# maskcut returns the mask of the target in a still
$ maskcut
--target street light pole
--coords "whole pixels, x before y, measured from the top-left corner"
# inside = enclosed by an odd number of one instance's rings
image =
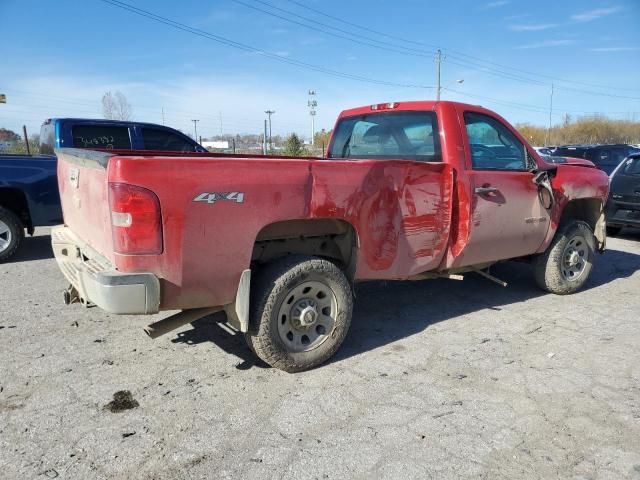
[[[311,122],[311,145],[314,146],[315,128],[315,118],[316,112],[315,108],[317,107],[317,102],[315,98],[316,93],[315,90],[309,90],[309,95],[308,106],[310,110]]]
[[[271,116],[276,113],[275,110],[266,110],[265,112],[268,116],[269,136],[269,149],[271,150],[273,149],[272,138],[272,137]]]

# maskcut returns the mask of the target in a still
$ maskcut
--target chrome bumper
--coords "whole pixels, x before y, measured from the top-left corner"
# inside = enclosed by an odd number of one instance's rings
[[[109,261],[76,236],[68,227],[62,225],[53,228],[51,232],[52,245],[54,254],[59,267],[67,279],[76,291],[81,302],[86,305],[93,303],[105,311],[116,314],[150,314],[159,312],[160,298],[160,287],[158,278],[150,273],[124,273],[116,271]]]

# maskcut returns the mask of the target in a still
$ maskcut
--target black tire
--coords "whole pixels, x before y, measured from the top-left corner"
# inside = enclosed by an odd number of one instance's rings
[[[15,254],[24,238],[24,228],[19,217],[10,210],[0,206],[0,240],[9,241],[7,245],[4,241],[0,241],[0,263],[5,262]]]
[[[346,337],[351,321],[353,302],[352,288],[344,273],[334,264],[321,258],[295,255],[278,260],[259,270],[252,281],[251,291],[250,330],[246,337],[250,347],[260,359],[273,367],[290,373],[304,371],[318,366],[334,355]],[[304,321],[313,322],[306,326],[296,324],[295,320],[301,321],[304,316]],[[304,307],[301,314],[299,304]],[[298,319],[293,311],[298,312]],[[294,340],[299,340],[296,347]],[[304,344],[305,336],[308,344]]]
[[[586,282],[592,269],[595,256],[595,238],[592,230],[585,222],[573,220],[567,223],[559,228],[547,250],[543,253],[534,258],[533,265],[535,279],[540,288],[548,292],[560,295],[564,295],[573,293],[580,289]],[[573,269],[580,269],[579,274],[574,274],[575,278],[570,274]],[[575,265],[571,264],[575,261]]]
[[[623,227],[617,226],[607,226],[606,228],[606,232],[607,236],[615,236],[619,235],[622,230]]]

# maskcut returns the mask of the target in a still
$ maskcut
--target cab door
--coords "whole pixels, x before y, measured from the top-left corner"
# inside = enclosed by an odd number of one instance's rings
[[[467,161],[467,173],[471,183],[471,215],[469,239],[455,266],[473,265],[528,255],[535,252],[543,242],[550,224],[550,215],[539,199],[538,187],[533,181],[534,174],[530,171],[528,158],[532,158],[516,134],[498,118],[484,112],[464,111],[459,117],[464,126],[463,131]]]

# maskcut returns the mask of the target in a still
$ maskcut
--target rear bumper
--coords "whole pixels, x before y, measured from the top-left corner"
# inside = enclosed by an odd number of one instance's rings
[[[93,303],[105,311],[116,314],[150,314],[159,312],[160,298],[160,286],[158,278],[150,273],[126,273],[118,272],[108,261],[76,236],[68,227],[62,225],[53,228],[51,234],[53,251],[59,267],[67,279],[77,291],[82,303],[86,304]]]

